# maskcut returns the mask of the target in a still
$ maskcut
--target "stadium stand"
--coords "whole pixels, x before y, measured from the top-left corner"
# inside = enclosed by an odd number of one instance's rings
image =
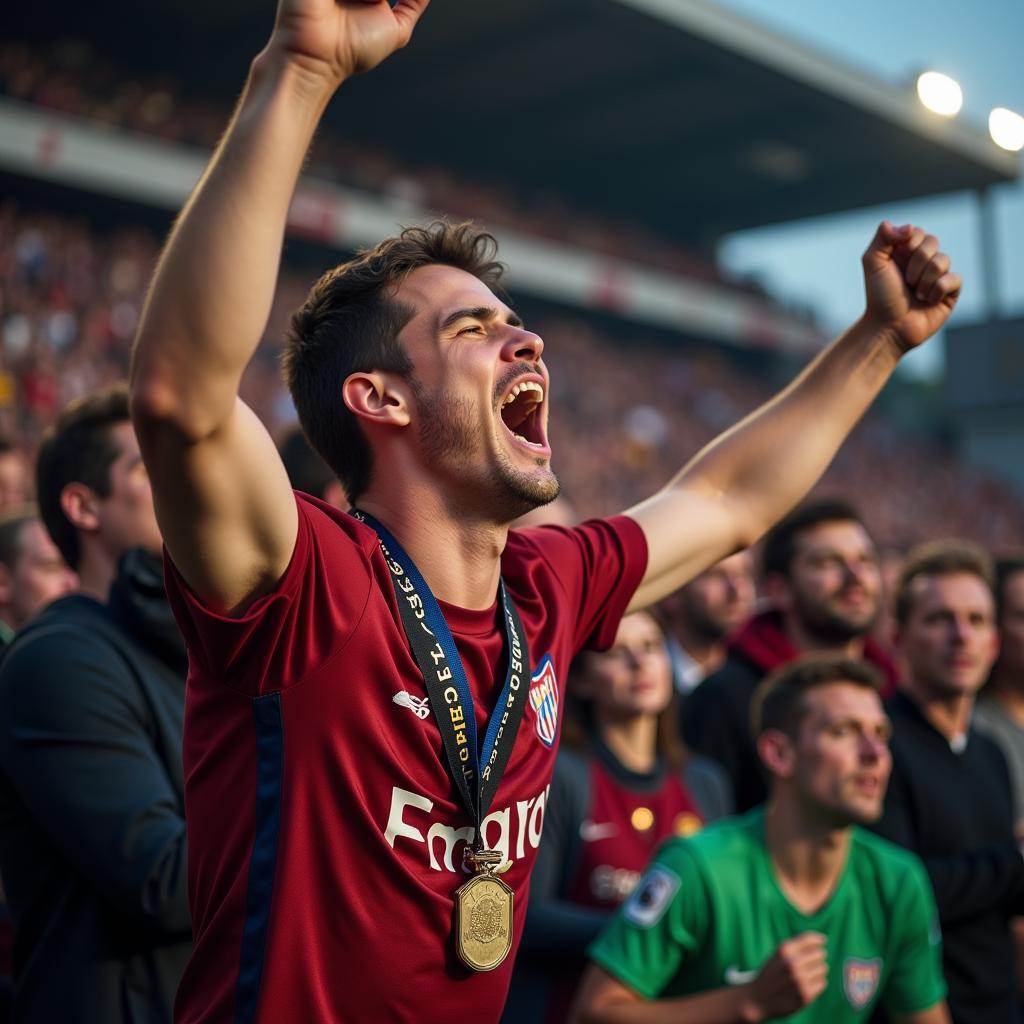
[[[560,196],[525,192],[516,196],[491,183],[485,184],[458,178],[440,164],[407,165],[384,150],[344,143],[329,131],[321,132],[310,158],[310,171],[314,178],[350,186],[394,200],[473,218],[489,224],[513,226],[527,233],[579,245],[593,252],[634,259],[662,269],[757,294],[763,294],[752,282],[739,282],[722,276],[712,261],[624,220],[615,223],[577,212]],[[0,42],[0,94],[104,125],[170,141],[209,148],[214,145],[230,111],[227,105],[180,98],[177,84],[165,78],[130,77],[94,55],[86,43],[67,41],[47,47],[31,46],[19,41]]]

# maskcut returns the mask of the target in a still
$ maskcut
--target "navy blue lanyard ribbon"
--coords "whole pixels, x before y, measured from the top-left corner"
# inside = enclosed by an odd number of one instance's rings
[[[503,581],[499,583],[508,661],[505,681],[487,725],[482,750],[478,747],[476,722],[472,693],[456,644],[438,603],[422,575],[391,533],[370,515],[355,508],[350,513],[375,530],[391,576],[402,621],[413,655],[424,678],[428,697],[441,734],[452,778],[475,827],[474,849],[482,848],[481,825],[502,777],[524,713],[530,664],[526,637],[516,606],[509,596]]]

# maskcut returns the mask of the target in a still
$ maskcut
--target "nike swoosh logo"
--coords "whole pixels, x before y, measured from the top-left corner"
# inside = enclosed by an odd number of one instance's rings
[[[585,842],[592,842],[611,837],[618,834],[619,830],[619,826],[614,823],[598,823],[588,820],[583,820],[580,825],[579,831],[581,839]]]
[[[724,978],[726,984],[733,986],[745,985],[751,982],[757,977],[759,972],[756,970],[742,970],[734,965],[731,965],[725,969]]]

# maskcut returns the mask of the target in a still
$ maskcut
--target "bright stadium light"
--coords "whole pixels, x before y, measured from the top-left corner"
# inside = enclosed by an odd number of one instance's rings
[[[939,72],[929,71],[921,74],[917,80],[917,94],[922,104],[931,111],[942,116],[949,117],[955,116],[961,109],[963,102],[963,95],[960,85],[952,78]]]
[[[989,113],[989,131],[994,142],[1002,148],[1012,152],[1020,151],[1024,146],[1024,117],[1013,111],[1003,107],[996,107]]]

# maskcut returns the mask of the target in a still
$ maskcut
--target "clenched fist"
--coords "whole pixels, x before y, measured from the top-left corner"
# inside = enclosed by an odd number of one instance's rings
[[[279,0],[273,40],[292,58],[309,70],[336,84],[353,75],[373,68],[396,50],[406,45],[420,16],[430,0],[398,0],[393,9],[386,0]]]
[[[782,943],[754,980],[747,985],[748,1004],[754,1011],[750,1016],[750,1020],[765,1021],[791,1015],[814,1001],[827,988],[828,968],[826,956],[826,938],[823,934],[807,931]]]
[[[913,225],[894,226],[883,220],[862,258],[867,302],[867,318],[874,327],[889,333],[902,351],[906,352],[925,341],[943,326],[956,304],[961,288],[961,278],[950,270],[951,259],[939,249],[938,238]]]

